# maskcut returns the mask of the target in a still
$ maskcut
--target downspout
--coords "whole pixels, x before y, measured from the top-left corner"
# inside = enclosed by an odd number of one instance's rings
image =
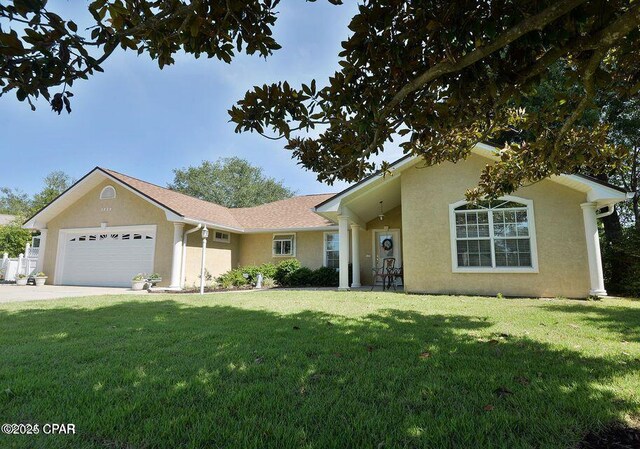
[[[200,288],[200,295],[204,294],[205,278],[205,261],[207,242],[208,234],[208,230],[205,226],[202,230],[202,242],[201,265]]]
[[[191,229],[184,232],[183,237],[183,249],[181,265],[181,269],[180,288],[184,288],[186,272],[186,265],[187,243],[187,235],[191,233],[195,232],[201,229],[203,225],[199,223],[197,226]]]
[[[605,206],[608,209],[604,212],[602,212],[595,217],[598,219],[603,218],[611,215],[614,213],[615,209],[614,205],[609,204]]]

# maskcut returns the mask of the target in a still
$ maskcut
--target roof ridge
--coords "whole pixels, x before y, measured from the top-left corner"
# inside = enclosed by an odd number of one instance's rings
[[[102,167],[97,167],[102,170],[113,173],[130,178],[139,182],[141,182],[167,191],[193,199],[223,208],[228,210],[233,209],[226,206],[210,201],[199,198],[193,195],[188,194],[166,187],[161,186],[157,184],[149,182],[133,176],[110,169]]]
[[[178,194],[226,209],[230,211],[241,209],[246,209],[258,207],[274,203],[280,201],[284,201],[296,198],[327,195],[335,195],[335,193],[317,193],[298,195],[257,205],[235,208],[229,207],[188,194],[141,179],[109,168],[98,166],[99,169],[105,171],[110,172],[133,179],[140,182],[172,192]]]

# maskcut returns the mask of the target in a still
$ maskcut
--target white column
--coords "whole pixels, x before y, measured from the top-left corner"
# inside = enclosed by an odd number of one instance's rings
[[[47,229],[40,229],[40,241],[38,249],[38,255],[36,267],[36,272],[42,272],[44,268],[44,256],[46,248]],[[44,274],[50,275],[48,272]]]
[[[24,273],[22,272],[27,270],[23,270],[23,268],[24,254],[20,253],[18,257],[18,265],[17,269],[16,274],[27,274],[29,273]]]
[[[360,226],[356,224],[351,224],[352,262],[352,267],[353,275],[351,287],[356,288],[361,287],[360,274],[360,261],[359,257],[360,253],[359,246],[360,234]]]
[[[180,289],[180,279],[182,262],[182,247],[183,237],[184,223],[174,222],[173,250],[172,261],[170,288]]]
[[[343,289],[345,290],[349,288],[348,277],[349,251],[349,220],[347,216],[338,216],[339,232],[339,289]]]
[[[600,245],[596,213],[597,207],[596,203],[589,202],[581,204],[583,215],[586,238],[590,278],[590,294],[593,295],[603,296],[607,295],[604,285],[604,281],[602,263],[600,249]]]

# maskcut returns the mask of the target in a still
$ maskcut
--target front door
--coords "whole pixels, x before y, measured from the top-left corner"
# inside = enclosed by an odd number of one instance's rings
[[[389,258],[395,258],[395,267],[397,268],[402,267],[402,260],[401,247],[400,230],[396,229],[394,230],[374,230],[373,235],[373,250],[375,267],[381,267],[384,259]],[[377,279],[375,284],[381,285],[382,281],[381,279]]]

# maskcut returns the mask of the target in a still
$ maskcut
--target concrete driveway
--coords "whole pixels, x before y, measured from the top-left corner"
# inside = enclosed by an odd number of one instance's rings
[[[78,297],[104,295],[133,294],[149,294],[145,291],[132,291],[128,288],[94,287],[66,286],[59,286],[47,285],[40,287],[36,287],[31,285],[23,286],[18,286],[11,284],[0,284],[0,303],[24,301],[43,300],[71,297]]]

